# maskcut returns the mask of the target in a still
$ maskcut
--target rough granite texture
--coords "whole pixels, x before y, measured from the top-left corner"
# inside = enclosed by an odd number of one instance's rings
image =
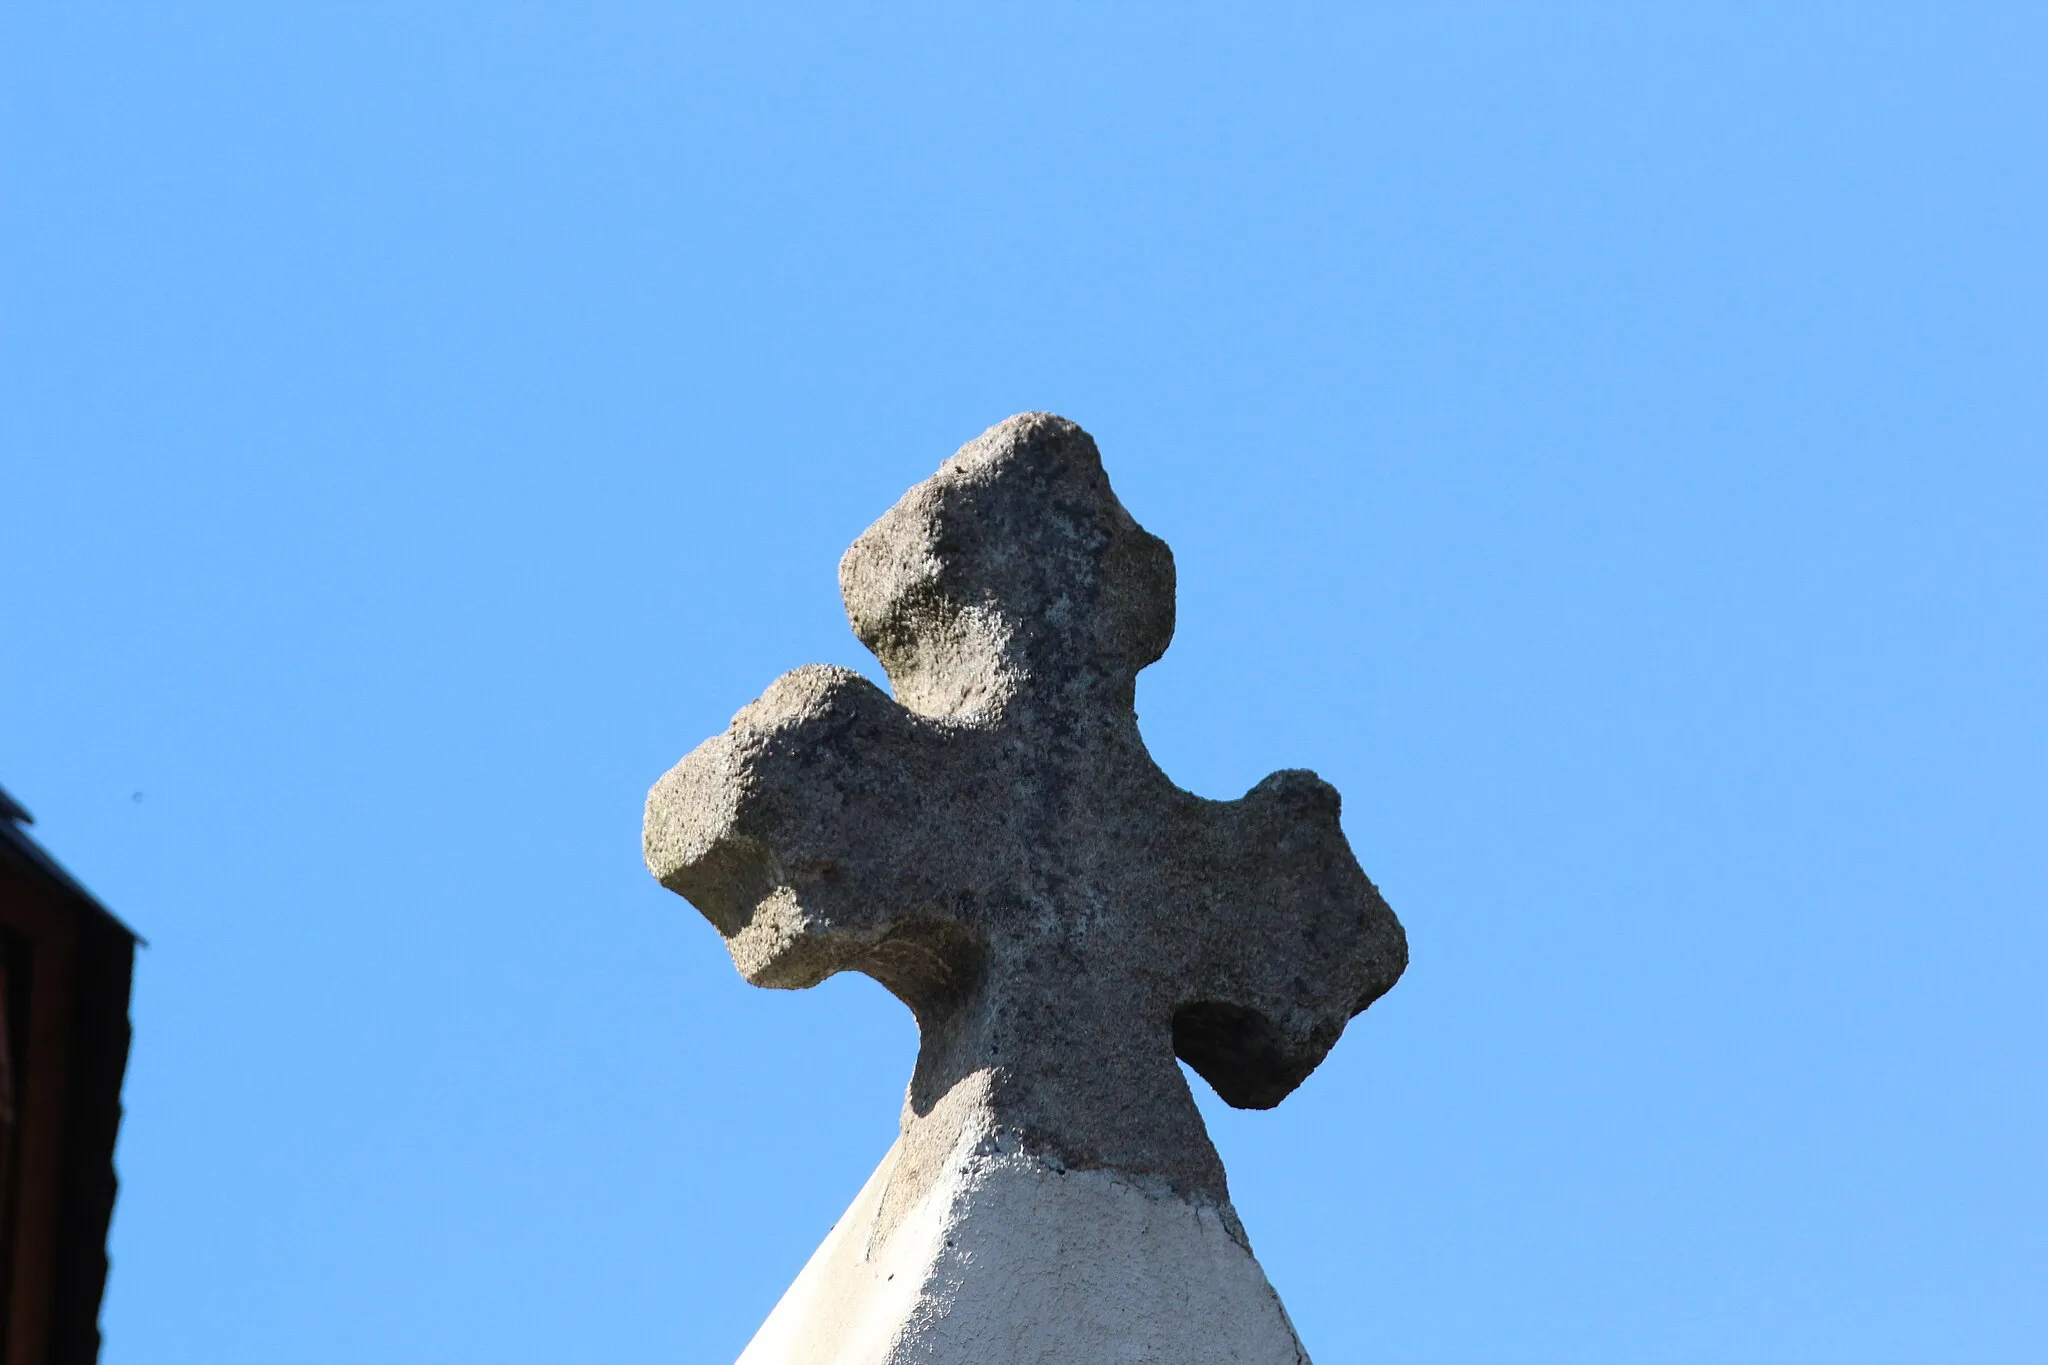
[[[863,534],[842,558],[839,583],[855,633],[885,666],[895,699],[847,669],[815,664],[786,674],[660,780],[648,797],[644,834],[648,868],[716,925],[747,981],[801,989],[843,970],[865,971],[912,1008],[922,1035],[896,1159],[877,1217],[881,1236],[931,1189],[950,1154],[989,1135],[1055,1170],[1103,1170],[1218,1212],[1241,1244],[1222,1168],[1174,1057],[1179,1055],[1234,1107],[1273,1107],[1319,1065],[1350,1019],[1391,987],[1406,966],[1405,936],[1341,833],[1338,793],[1307,770],[1277,771],[1237,801],[1210,801],[1177,788],[1146,753],[1133,709],[1135,674],[1166,650],[1174,625],[1174,565],[1169,547],[1136,524],[1112,492],[1092,438],[1066,419],[1036,412],[1011,418],[964,447]]]

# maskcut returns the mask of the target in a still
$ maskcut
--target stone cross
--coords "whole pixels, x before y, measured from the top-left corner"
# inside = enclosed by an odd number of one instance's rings
[[[744,978],[757,985],[800,989],[846,969],[869,974],[913,1010],[921,1035],[898,1156],[875,1220],[884,1236],[966,1141],[1030,1155],[1052,1170],[1098,1170],[1222,1210],[1234,1239],[1223,1170],[1174,1057],[1182,1059],[1234,1107],[1271,1108],[1309,1076],[1353,1017],[1391,987],[1407,962],[1402,928],[1355,860],[1339,824],[1339,794],[1307,770],[1277,771],[1237,801],[1204,800],[1176,787],[1146,752],[1133,708],[1136,673],[1164,653],[1174,627],[1175,572],[1170,549],[1134,521],[1112,492],[1092,438],[1068,420],[1034,412],[1010,419],[963,448],[855,541],[840,563],[840,586],[854,631],[886,669],[894,699],[853,671],[819,664],[789,672],[660,780],[648,798],[644,845],[649,869],[717,926]]]

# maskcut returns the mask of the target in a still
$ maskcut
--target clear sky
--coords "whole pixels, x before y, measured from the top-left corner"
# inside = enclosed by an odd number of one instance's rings
[[[734,1356],[889,1142],[916,1040],[907,1012],[863,978],[791,995],[745,987],[709,926],[639,866],[644,788],[781,671],[814,660],[871,668],[839,610],[833,568],[850,539],[963,441],[1016,410],[1055,409],[1096,434],[1122,499],[1179,557],[1179,639],[1139,685],[1144,732],[1166,770],[1197,793],[1234,797],[1275,767],[1312,766],[1340,787],[1353,846],[1409,927],[1414,966],[1298,1094],[1269,1114],[1205,1105],[1253,1241],[1318,1362],[2012,1362],[2048,1360],[2048,850],[2048,444],[2048,24],[2039,5],[480,5],[11,4],[0,22],[0,773],[50,848],[144,934],[106,1328],[108,1365],[554,1365],[721,1361]]]

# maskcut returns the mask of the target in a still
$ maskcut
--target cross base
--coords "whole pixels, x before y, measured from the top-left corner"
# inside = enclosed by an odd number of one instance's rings
[[[939,1176],[900,1219],[884,1216],[885,1195],[903,1148],[895,1143],[740,1357],[739,1365],[1180,1365],[1309,1365],[1279,1298],[1250,1252],[1229,1204],[1183,1197],[1110,1170],[1069,1170],[986,1127],[963,1136]]]

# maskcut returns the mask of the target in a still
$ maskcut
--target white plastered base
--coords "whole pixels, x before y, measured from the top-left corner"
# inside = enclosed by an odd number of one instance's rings
[[[877,1239],[877,1216],[899,1153],[894,1145],[740,1357],[740,1365],[1251,1365],[1308,1365],[1288,1317],[1253,1256],[1227,1231],[1222,1210],[1150,1190],[1109,1171],[1071,1171],[986,1143],[956,1151],[935,1183],[884,1239]]]

